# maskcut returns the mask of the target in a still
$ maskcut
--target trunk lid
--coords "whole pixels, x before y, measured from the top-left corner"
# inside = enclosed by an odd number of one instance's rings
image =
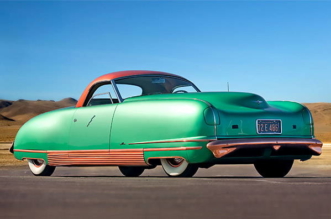
[[[128,100],[149,99],[195,99],[207,102],[215,108],[214,112],[216,113],[219,121],[217,122],[216,129],[217,137],[220,138],[271,137],[291,137],[312,138],[312,128],[313,122],[309,110],[302,105],[294,102],[284,101],[266,101],[260,96],[252,93],[234,92],[202,92],[200,93],[191,93],[169,94],[156,95],[137,97],[128,99]],[[258,134],[257,127],[257,120],[281,120],[281,134]]]

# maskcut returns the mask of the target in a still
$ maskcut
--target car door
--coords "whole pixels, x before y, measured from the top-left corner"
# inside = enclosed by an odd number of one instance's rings
[[[89,99],[85,104],[85,106],[77,108],[76,112],[74,114],[71,128],[70,133],[68,151],[85,150],[90,150],[91,153],[94,150],[109,150],[110,132],[114,113],[117,107],[118,102],[111,93],[112,88],[110,83],[103,83],[90,90],[91,94],[88,95]]]

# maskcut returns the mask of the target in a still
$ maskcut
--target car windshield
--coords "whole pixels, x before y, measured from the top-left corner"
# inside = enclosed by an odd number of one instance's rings
[[[159,94],[180,93],[199,92],[199,89],[195,85],[188,81],[184,79],[176,77],[170,76],[159,75],[155,76],[147,75],[137,76],[126,78],[119,79],[115,80],[117,86],[121,95],[124,99],[129,97],[138,96],[150,95]]]

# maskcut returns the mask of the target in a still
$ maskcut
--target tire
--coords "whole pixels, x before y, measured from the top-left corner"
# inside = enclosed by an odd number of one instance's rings
[[[254,165],[258,173],[263,177],[283,177],[287,175],[291,169],[293,164],[294,160],[262,160],[254,163]]]
[[[144,171],[145,169],[144,167],[126,166],[120,166],[118,167],[120,171],[124,176],[129,177],[136,177],[140,176]]]
[[[45,161],[44,160],[32,159],[28,159],[28,161],[29,167],[32,173],[36,176],[51,176],[53,173],[56,167],[55,166],[51,166],[47,165]]]
[[[189,164],[185,159],[179,158],[169,158],[165,159],[160,159],[162,167],[167,175],[171,177],[191,177],[196,173],[199,168],[198,165],[193,164]]]

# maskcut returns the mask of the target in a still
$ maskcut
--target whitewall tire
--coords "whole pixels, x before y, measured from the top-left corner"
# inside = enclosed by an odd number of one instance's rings
[[[28,161],[29,167],[32,173],[36,176],[51,176],[55,169],[55,166],[51,166],[47,165],[45,161],[40,159],[28,159]]]
[[[191,177],[197,172],[198,168],[198,166],[194,164],[189,164],[185,159],[179,158],[166,158],[160,160],[163,168],[167,175],[173,177]]]

